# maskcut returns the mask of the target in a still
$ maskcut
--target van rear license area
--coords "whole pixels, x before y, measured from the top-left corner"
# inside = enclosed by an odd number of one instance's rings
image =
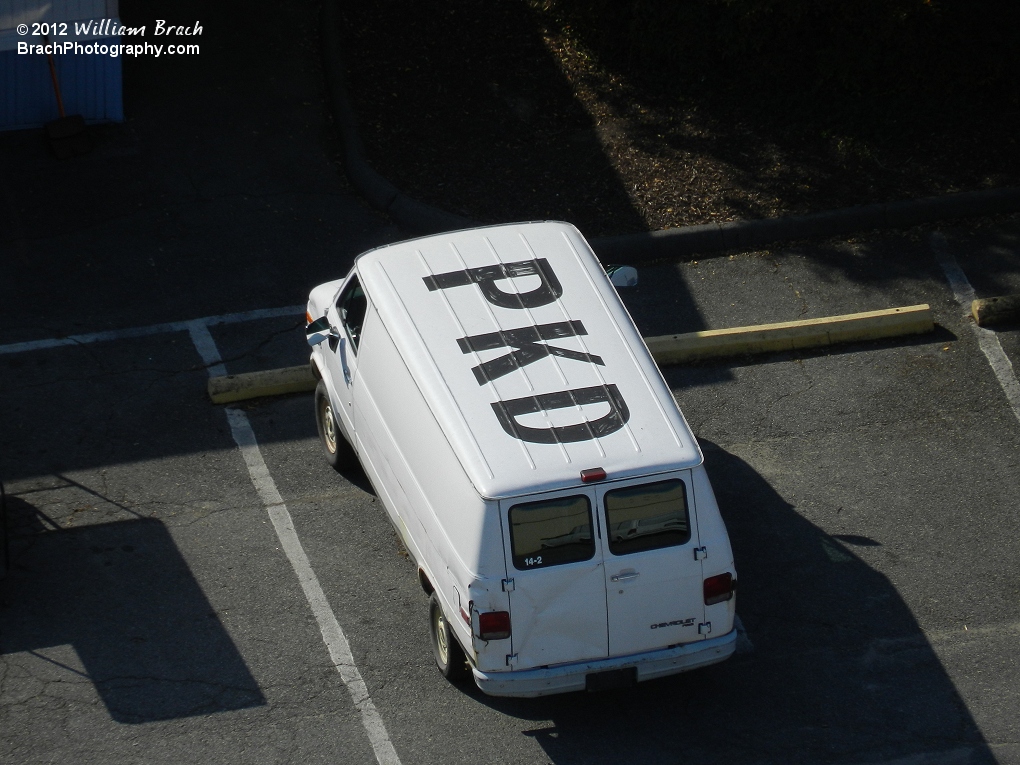
[[[586,674],[586,691],[593,692],[633,686],[637,683],[637,672],[636,667],[627,667],[623,668]]]

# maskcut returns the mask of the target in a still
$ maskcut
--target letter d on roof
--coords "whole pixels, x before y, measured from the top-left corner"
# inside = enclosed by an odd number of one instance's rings
[[[477,283],[488,302],[501,307],[512,309],[534,308],[554,302],[562,295],[562,287],[547,259],[542,258],[533,260],[497,264],[427,276],[422,278],[430,291]],[[497,287],[495,282],[499,280],[536,275],[541,279],[541,285],[526,293],[507,293]]]
[[[622,428],[629,419],[630,412],[616,385],[609,384],[604,386],[596,386],[495,402],[491,404],[496,416],[504,430],[510,435],[523,441],[547,444],[585,441],[608,435]],[[516,419],[520,415],[596,403],[608,403],[610,408],[609,413],[598,419],[573,425],[545,428],[535,428],[520,425]]]

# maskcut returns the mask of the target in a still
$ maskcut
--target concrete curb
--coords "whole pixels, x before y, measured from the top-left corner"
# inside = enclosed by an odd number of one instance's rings
[[[1020,294],[986,298],[973,300],[971,307],[973,317],[978,325],[984,327],[992,324],[1003,323],[1020,320]]]
[[[679,258],[734,249],[751,249],[782,241],[849,235],[867,230],[907,228],[917,225],[946,220],[1020,211],[1020,188],[1003,188],[961,193],[946,196],[859,206],[799,216],[789,216],[764,220],[744,220],[685,227],[653,232],[591,239],[592,248],[606,261],[630,265],[665,258]]]
[[[735,249],[751,249],[782,241],[851,235],[866,230],[903,228],[946,220],[1020,211],[1020,188],[1000,188],[937,197],[859,206],[799,216],[705,224],[651,232],[593,238],[590,243],[603,262],[631,265],[667,258],[680,258]],[[336,0],[325,0],[322,7],[321,27],[323,58],[329,102],[344,144],[344,165],[351,183],[375,207],[387,213],[400,225],[417,233],[434,233],[483,225],[474,220],[447,212],[409,197],[373,169],[365,159],[356,119],[346,90]]]
[[[658,364],[667,365],[708,358],[793,350],[930,332],[935,328],[929,305],[918,305],[822,318],[646,338],[645,342]]]
[[[659,366],[701,359],[791,350],[925,333],[935,329],[930,307],[926,304],[838,316],[647,338],[646,343]],[[213,403],[221,404],[262,397],[315,390],[316,382],[309,365],[212,378],[208,381],[208,394]]]

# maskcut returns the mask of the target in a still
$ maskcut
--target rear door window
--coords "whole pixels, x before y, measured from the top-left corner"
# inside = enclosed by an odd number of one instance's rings
[[[686,544],[691,537],[685,485],[683,481],[676,479],[612,490],[605,494],[604,501],[609,540],[609,551],[615,555],[624,555],[642,551]]]
[[[596,552],[590,500],[584,494],[515,505],[509,509],[509,522],[513,564],[520,571],[590,560]]]

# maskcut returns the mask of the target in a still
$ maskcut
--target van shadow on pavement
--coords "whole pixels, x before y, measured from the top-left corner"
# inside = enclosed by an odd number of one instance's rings
[[[749,464],[708,441],[700,440],[710,476],[734,546],[739,579],[738,610],[754,647],[719,665],[617,691],[519,700],[490,698],[472,687],[464,689],[480,702],[520,719],[553,722],[553,726],[529,730],[554,763],[696,762],[735,765],[756,763],[873,762],[967,749],[967,763],[995,763],[994,757],[918,624],[888,579],[855,557],[854,546],[878,544],[867,538],[829,536],[797,514]]]
[[[14,543],[19,549],[12,572],[2,583],[0,655],[7,666],[3,686],[6,695],[50,693],[88,704],[95,697],[73,685],[90,681],[115,722],[142,723],[262,706],[266,701],[248,668],[161,522],[144,518],[52,531],[31,505],[17,497],[8,497]],[[17,653],[32,655],[15,660]]]

